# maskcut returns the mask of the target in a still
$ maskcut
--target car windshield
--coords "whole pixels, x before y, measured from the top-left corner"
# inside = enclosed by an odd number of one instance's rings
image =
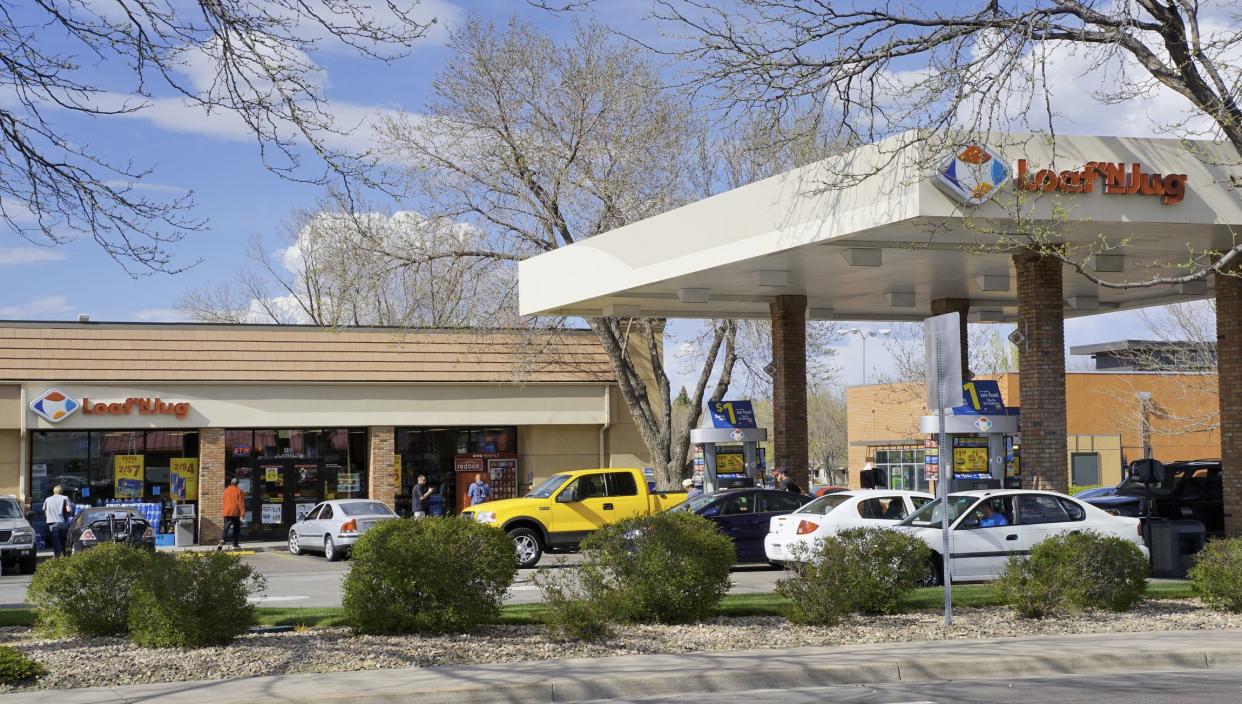
[[[942,499],[936,499],[922,507],[897,525],[907,526],[941,528],[942,516]],[[950,503],[950,513],[949,517],[950,523],[969,509],[979,501],[980,497],[965,495],[951,495],[949,499]]]
[[[395,515],[384,503],[373,501],[366,502],[355,502],[343,503],[339,505],[342,512],[348,516],[381,515]]]
[[[1179,469],[1166,467],[1162,482],[1154,482],[1147,486],[1133,477],[1126,479],[1117,486],[1117,494],[1140,496],[1146,495],[1149,488],[1151,494],[1158,496],[1167,496],[1173,493],[1186,476],[1195,470],[1189,469]]]
[[[548,498],[568,480],[570,476],[569,474],[561,474],[550,477],[529,492],[525,497],[532,498]]]
[[[21,518],[22,514],[20,508],[16,502],[12,500],[0,500],[0,518]]]
[[[805,505],[798,509],[797,513],[807,513],[821,515],[826,515],[834,509],[843,504],[853,497],[849,495],[841,494],[831,494],[819,498]]]
[[[145,520],[143,516],[135,509],[115,509],[104,508],[84,511],[83,522],[91,522],[111,519],[124,520],[128,517],[137,520]]]
[[[702,494],[679,504],[672,510],[696,513],[716,499],[719,496],[711,494]]]

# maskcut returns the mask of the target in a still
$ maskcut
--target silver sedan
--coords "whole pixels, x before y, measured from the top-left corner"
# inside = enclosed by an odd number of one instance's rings
[[[302,519],[291,526],[288,537],[289,553],[296,556],[308,551],[322,552],[328,561],[340,560],[366,530],[379,521],[397,519],[396,514],[386,505],[379,501],[359,499],[325,501],[317,505]]]

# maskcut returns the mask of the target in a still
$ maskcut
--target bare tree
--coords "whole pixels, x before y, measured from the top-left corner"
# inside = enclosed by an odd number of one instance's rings
[[[503,30],[472,17],[453,32],[447,66],[433,82],[433,94],[423,114],[388,120],[382,129],[391,157],[407,165],[411,189],[436,217],[450,218],[489,233],[489,245],[428,254],[423,259],[511,261],[563,247],[679,205],[693,195],[686,165],[693,163],[694,136],[699,130],[683,97],[665,90],[655,70],[598,26],[576,26],[572,38],[562,47],[527,24],[514,20]],[[674,425],[673,399],[663,357],[663,319],[588,318],[609,358],[623,397],[646,444],[661,487],[676,486],[687,464],[689,435],[707,399],[720,399],[728,388],[736,358],[736,325],[731,321],[711,322],[702,347],[703,361],[689,394],[689,412]]]
[[[86,234],[131,273],[178,270],[166,246],[204,225],[189,212],[192,202],[188,193],[162,199],[142,187],[149,168],[104,159],[68,132],[61,117],[66,114],[106,117],[134,115],[169,105],[232,122],[254,137],[267,168],[287,178],[315,183],[344,183],[370,176],[376,163],[371,155],[343,149],[340,140],[357,126],[335,116],[325,98],[323,74],[310,55],[329,43],[382,62],[399,58],[430,26],[413,18],[409,7],[382,0],[267,0],[260,2],[145,0],[41,0],[23,5],[5,4],[0,14],[0,217],[15,234],[38,244],[53,245]],[[305,155],[312,155],[323,168],[306,168]]]
[[[892,334],[884,339],[883,346],[892,361],[892,371],[879,375],[881,383],[925,381],[927,371],[924,354],[923,325],[916,323],[895,323],[890,326]],[[1017,354],[1010,342],[1002,334],[1002,328],[996,325],[968,324],[968,348],[969,368],[974,376],[995,376],[1003,373],[1017,371]],[[922,387],[903,385],[902,389],[909,387],[922,394]]]
[[[1232,5],[1181,0],[1120,2],[1049,0],[1009,5],[990,0],[946,7],[916,3],[841,3],[744,0],[722,3],[699,0],[654,0],[656,17],[671,24],[684,43],[660,49],[687,61],[688,80],[726,110],[745,111],[760,108],[780,116],[810,111],[821,115],[835,141],[846,146],[868,144],[904,132],[907,137],[876,147],[874,160],[826,162],[823,189],[839,188],[877,174],[900,160],[922,174],[964,138],[995,140],[1017,126],[1055,139],[1058,116],[1051,58],[1067,56],[1072,60],[1058,68],[1106,76],[1093,96],[1103,104],[1116,104],[1165,90],[1185,101],[1187,115],[1163,117],[1155,129],[1176,135],[1212,138],[1230,148],[1220,150],[1187,149],[1191,156],[1238,165],[1242,151],[1242,106],[1238,105],[1242,75],[1242,17]],[[995,251],[1031,251],[1061,260],[1105,288],[1128,288],[1187,282],[1216,273],[1233,275],[1242,255],[1242,243],[1236,236],[1228,248],[1189,251],[1184,261],[1156,263],[1140,275],[1101,276],[1089,265],[1093,255],[1123,244],[1123,240],[1071,245],[1058,235],[1058,220],[1032,208],[1039,194],[1018,194],[1004,227],[978,223],[979,247]]]

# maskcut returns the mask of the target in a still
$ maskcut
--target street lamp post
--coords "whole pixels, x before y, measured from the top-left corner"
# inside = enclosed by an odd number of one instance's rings
[[[858,335],[862,341],[862,361],[864,376],[864,385],[868,384],[868,372],[866,362],[866,353],[867,339],[872,337],[887,336],[893,332],[889,329],[878,329],[880,330],[869,329],[865,330],[857,328],[852,328],[844,331],[847,334]]]

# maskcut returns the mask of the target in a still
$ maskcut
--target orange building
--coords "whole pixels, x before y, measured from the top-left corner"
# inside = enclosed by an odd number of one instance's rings
[[[1070,371],[1066,376],[1068,448],[1065,466],[1072,485],[1115,484],[1121,480],[1123,465],[1142,456],[1149,445],[1153,457],[1162,461],[1220,457],[1217,384],[1215,373],[1166,373],[1131,371]],[[858,486],[860,470],[869,462],[886,476],[913,476],[924,469],[924,436],[919,434],[919,417],[927,414],[923,382],[855,386],[847,389],[850,485]],[[995,377],[1007,405],[1017,404],[1020,374],[1008,373]]]

